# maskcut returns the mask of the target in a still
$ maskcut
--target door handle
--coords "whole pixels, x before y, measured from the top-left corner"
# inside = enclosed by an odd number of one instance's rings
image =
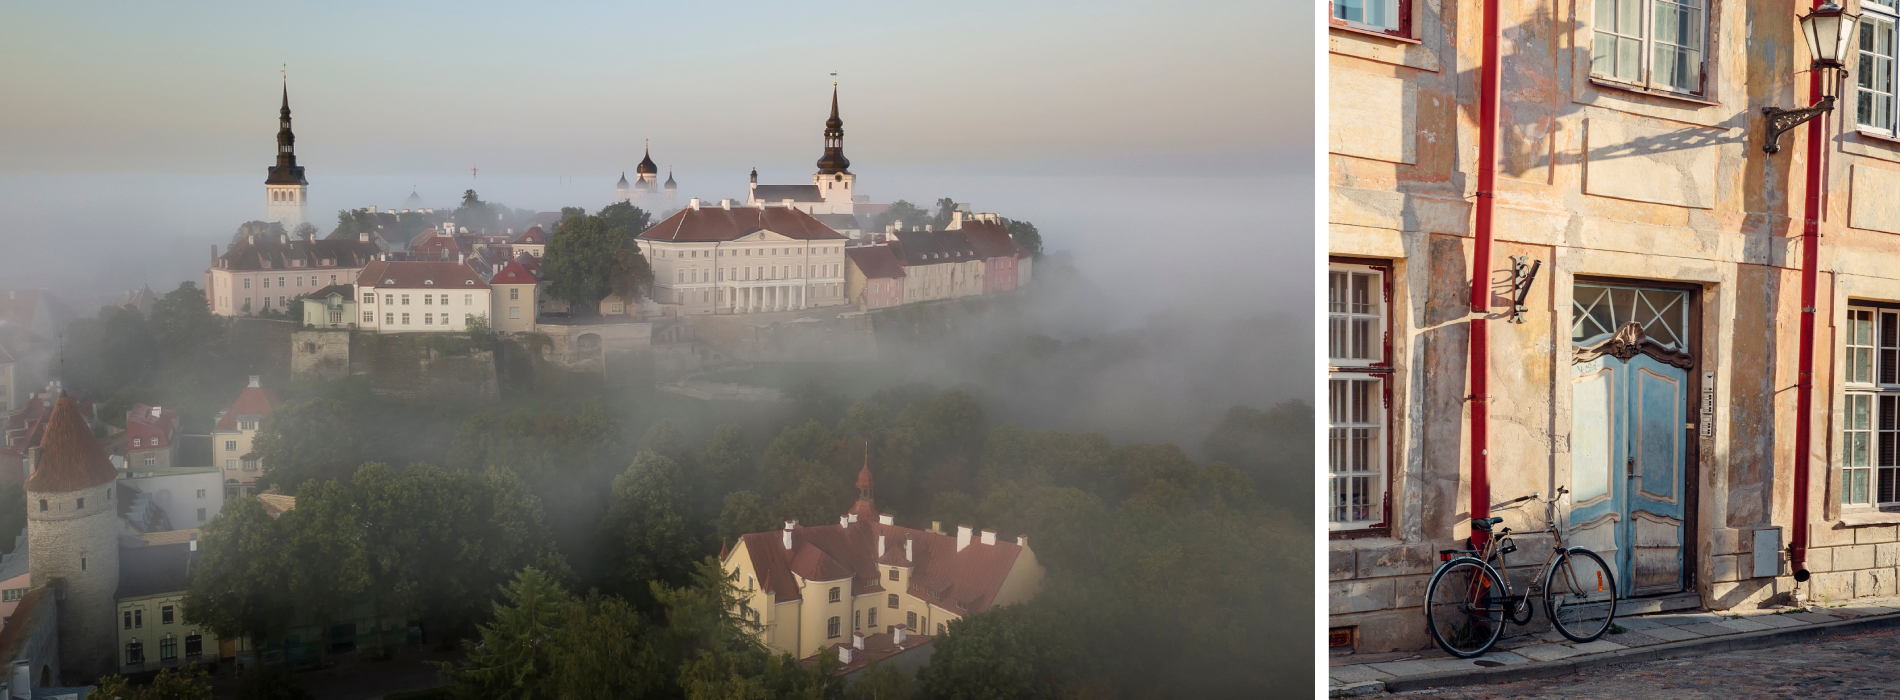
[[[1633,456],[1627,458],[1626,467],[1626,478],[1634,478],[1634,461]]]

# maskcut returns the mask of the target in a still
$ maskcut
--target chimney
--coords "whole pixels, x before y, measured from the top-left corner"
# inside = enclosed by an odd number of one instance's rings
[[[894,520],[892,515],[888,514],[879,514],[879,523],[883,525],[894,525]]]
[[[941,521],[931,521],[930,527],[929,531],[933,533],[942,534],[941,525]]]
[[[841,646],[838,651],[838,656],[840,664],[849,665],[852,661],[852,656],[853,648],[850,646]]]
[[[247,388],[257,388],[261,387],[260,379],[260,375],[250,375],[248,378]]]
[[[996,545],[996,532],[991,530],[983,530],[980,534],[980,540],[983,545]]]
[[[189,551],[194,552],[198,551],[198,533],[191,533],[189,536]]]
[[[366,232],[359,232],[359,242],[368,242],[369,238],[369,234],[365,231]]]
[[[787,520],[785,524],[782,536],[784,548],[788,550],[792,549],[793,541],[793,530],[796,524],[796,521]]]
[[[959,553],[969,546],[972,538],[973,528],[969,526],[958,525],[957,530],[957,547],[956,549]]]
[[[922,229],[926,232],[933,232],[933,224],[925,224]]]
[[[732,207],[732,199],[728,198],[721,198],[721,208],[725,210],[730,210]]]
[[[901,646],[905,641],[907,634],[907,626],[901,624],[895,626],[893,640],[894,644]]]
[[[953,209],[952,216],[952,220],[946,230],[960,228],[965,218],[964,212],[960,209]]]
[[[1017,544],[1021,547],[1026,549],[1028,548],[1026,535],[1019,535],[1017,539]]]
[[[913,550],[913,540],[907,537],[905,543],[905,561],[914,563]]]
[[[902,220],[895,220],[891,225],[891,232],[900,232],[904,231],[904,224]]]
[[[701,202],[700,198],[695,197],[689,199],[689,207],[694,210],[698,210],[701,206]]]
[[[851,518],[847,515],[841,515],[839,521],[840,527],[848,527],[851,523]]]
[[[853,635],[852,647],[859,650],[863,650],[865,647],[865,638],[862,633],[854,632]]]
[[[378,208],[376,205],[372,205],[367,208],[368,213],[374,214],[378,212]]]
[[[879,558],[883,557],[886,551],[886,535],[882,534],[878,534],[878,546],[877,550]]]

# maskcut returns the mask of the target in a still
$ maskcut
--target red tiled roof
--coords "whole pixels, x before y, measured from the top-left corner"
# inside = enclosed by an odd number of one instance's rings
[[[220,416],[213,431],[228,432],[239,430],[237,424],[240,419],[259,419],[273,410],[279,404],[278,400],[270,390],[254,384],[244,389],[233,402]]]
[[[904,273],[895,251],[888,245],[848,247],[845,252],[852,262],[870,279],[894,279],[903,277]]]
[[[900,232],[894,235],[899,240],[892,246],[905,267],[968,261],[978,259],[977,250],[960,230],[940,230],[936,231],[918,231]]]
[[[117,477],[117,471],[70,398],[61,396],[56,403],[41,443],[41,452],[32,474],[24,484],[29,492],[60,493],[76,491],[113,482]]]
[[[518,244],[541,245],[546,243],[546,236],[542,229],[538,225],[531,227],[512,240],[510,244]]]
[[[178,415],[177,408],[165,408],[149,406],[144,404],[136,404],[127,412],[125,438],[131,441],[126,443],[136,449],[147,449],[169,447],[175,435]]]
[[[511,260],[503,265],[489,280],[489,284],[493,285],[514,284],[534,284],[538,281],[533,273],[529,272],[521,263]]]
[[[31,589],[21,598],[0,633],[0,656],[9,659],[20,659],[26,651],[19,647],[28,642],[42,618],[49,614],[56,614],[56,604],[49,597],[49,587],[41,586]]]
[[[280,238],[258,237],[255,243],[246,240],[233,245],[219,259],[224,269],[239,270],[283,269],[323,269],[360,267],[371,259],[377,251],[375,243],[351,239],[295,240],[287,242]]]
[[[703,206],[697,209],[690,207],[683,209],[641,233],[638,238],[645,240],[674,241],[731,241],[764,229],[796,240],[844,240],[843,236],[802,211],[783,207],[736,207],[729,209]]]
[[[540,266],[540,259],[524,251],[515,256],[513,261],[518,264],[531,273],[537,274]]]
[[[363,287],[386,288],[443,289],[459,289],[486,288],[486,284],[472,268],[462,262],[430,261],[379,261],[370,262],[358,276],[357,285]]]
[[[779,601],[800,599],[794,574],[807,580],[828,581],[852,578],[854,594],[884,591],[878,563],[913,568],[907,593],[960,615],[987,610],[1022,550],[1018,544],[1001,540],[986,546],[976,536],[962,552],[956,551],[956,536],[879,523],[862,517],[850,525],[795,526],[792,532],[793,546],[789,551],[783,545],[783,531],[741,535],[761,588],[772,591]],[[877,556],[877,536],[884,535],[887,547],[883,558]],[[904,541],[911,541],[914,560],[904,559]]]
[[[983,258],[1020,257],[1027,255],[1027,251],[1014,241],[1002,224],[994,222],[965,220],[959,229],[978,255]]]

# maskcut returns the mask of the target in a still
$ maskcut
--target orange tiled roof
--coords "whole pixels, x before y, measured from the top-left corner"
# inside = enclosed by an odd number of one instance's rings
[[[117,471],[70,398],[62,396],[57,400],[41,443],[41,452],[32,474],[24,484],[28,492],[52,493],[72,492],[114,482],[117,477]]]

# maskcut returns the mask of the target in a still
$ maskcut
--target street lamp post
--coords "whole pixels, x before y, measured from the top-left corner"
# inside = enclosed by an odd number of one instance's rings
[[[1810,69],[1819,72],[1822,93],[1818,102],[1808,107],[1791,109],[1764,107],[1763,114],[1767,121],[1768,133],[1763,146],[1765,152],[1772,154],[1779,153],[1779,139],[1781,135],[1808,121],[1833,110],[1840,82],[1846,75],[1844,58],[1850,43],[1858,16],[1847,12],[1832,0],[1813,8],[1809,14],[1800,18],[1801,29],[1813,58]]]

